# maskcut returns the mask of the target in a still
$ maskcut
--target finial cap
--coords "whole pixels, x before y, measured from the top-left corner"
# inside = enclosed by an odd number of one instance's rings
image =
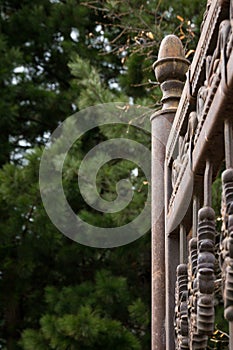
[[[186,73],[188,69],[190,62],[185,58],[185,54],[181,40],[177,36],[173,35],[168,35],[162,40],[159,51],[158,59],[153,66],[155,73],[157,81],[161,84],[161,89],[163,93],[162,104],[163,102],[163,109],[172,109],[177,108],[178,104],[182,91],[184,83],[186,79]]]
[[[185,58],[185,54],[183,46],[181,40],[177,36],[173,35],[167,35],[162,41],[160,47],[158,56],[158,60],[155,62],[153,66],[157,80],[161,83],[168,80],[178,80],[184,82],[186,79],[186,73],[188,69],[190,62]]]
[[[158,55],[158,60],[165,58],[172,57],[176,57],[185,58],[185,54],[183,46],[181,40],[175,35],[172,34],[170,35],[165,36],[160,45],[160,47]]]

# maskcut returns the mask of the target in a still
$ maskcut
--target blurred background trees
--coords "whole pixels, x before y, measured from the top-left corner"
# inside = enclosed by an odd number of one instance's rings
[[[159,108],[160,90],[155,83],[151,65],[157,58],[159,44],[166,34],[175,33],[182,39],[188,58],[192,59],[206,2],[202,0],[162,1],[144,1],[36,0],[32,1],[0,0],[0,85],[1,89],[0,110],[0,204],[1,216],[0,255],[1,259],[0,280],[0,348],[9,350],[80,349],[150,349],[150,233],[130,245],[112,249],[98,249],[86,247],[70,240],[57,231],[45,213],[39,193],[38,176],[40,157],[52,131],[71,114],[83,108],[99,103],[119,101],[144,105],[154,110]],[[89,222],[100,226],[124,224],[130,212],[105,217],[89,210],[77,187],[77,171],[80,161],[90,147],[117,134],[126,134],[126,129],[113,130],[109,128],[101,128],[88,133],[72,149],[65,164],[64,185],[68,199],[75,211],[82,214]],[[137,175],[132,171],[136,165],[119,160],[116,164],[103,167],[100,178],[108,178],[108,184],[99,181],[100,193],[108,199],[115,195],[115,183],[121,178],[129,178],[135,189],[135,211],[140,209],[148,189],[139,168]],[[149,146],[150,139],[144,135],[133,135]]]

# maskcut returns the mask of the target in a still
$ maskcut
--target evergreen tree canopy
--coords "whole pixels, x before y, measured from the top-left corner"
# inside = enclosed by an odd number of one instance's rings
[[[119,101],[144,105],[153,109],[158,107],[160,95],[151,67],[157,56],[160,42],[165,34],[174,33],[180,36],[183,41],[190,60],[198,38],[205,0],[155,1],[142,1],[38,0],[30,1],[0,0],[0,50],[1,54],[0,71],[1,98],[0,103],[0,124],[1,128],[0,149],[0,201],[1,219],[0,254],[1,258],[0,301],[1,316],[0,329],[0,347],[7,350],[82,349],[122,349],[129,350],[150,349],[150,234],[129,245],[112,249],[95,249],[81,245],[68,239],[58,231],[47,216],[40,197],[38,178],[41,155],[51,133],[61,122],[74,112],[98,103]],[[122,178],[128,178],[134,186],[134,202],[122,213],[102,215],[89,208],[82,197],[77,184],[77,172],[82,159],[90,148],[101,141],[126,135],[150,147],[150,137],[132,128],[103,126],[89,132],[73,145],[64,164],[63,185],[68,201],[75,212],[94,225],[103,227],[108,225],[119,226],[137,214],[145,200],[148,188],[141,170],[137,169],[139,175],[134,175],[135,164],[122,160],[107,163],[97,176],[97,187],[104,199],[111,200],[116,196],[115,184]]]

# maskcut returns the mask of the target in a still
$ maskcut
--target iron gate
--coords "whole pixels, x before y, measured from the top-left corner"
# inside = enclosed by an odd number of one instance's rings
[[[173,35],[166,36],[161,44],[158,59],[153,66],[163,94],[163,108],[151,116],[152,128],[152,350],[195,349],[207,349],[208,337],[213,334],[215,325],[215,292],[221,288],[224,305],[224,317],[229,323],[229,349],[233,350],[233,133],[233,0],[213,0],[208,2],[202,25],[200,38],[191,66],[186,60],[180,40]],[[212,207],[212,183],[223,167],[222,178],[222,206],[221,213],[215,213]],[[216,229],[216,218],[223,221],[220,235]],[[219,268],[220,273],[216,276]]]

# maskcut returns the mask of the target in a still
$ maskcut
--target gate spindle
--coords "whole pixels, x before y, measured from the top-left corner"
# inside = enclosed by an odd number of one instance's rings
[[[223,222],[222,229],[220,251],[220,263],[222,271],[223,298],[224,302],[224,315],[229,323],[230,338],[233,338],[233,156],[232,124],[232,120],[226,119],[224,125],[225,156],[226,170],[222,174],[222,218]],[[230,343],[230,349],[233,350],[233,339]]]

